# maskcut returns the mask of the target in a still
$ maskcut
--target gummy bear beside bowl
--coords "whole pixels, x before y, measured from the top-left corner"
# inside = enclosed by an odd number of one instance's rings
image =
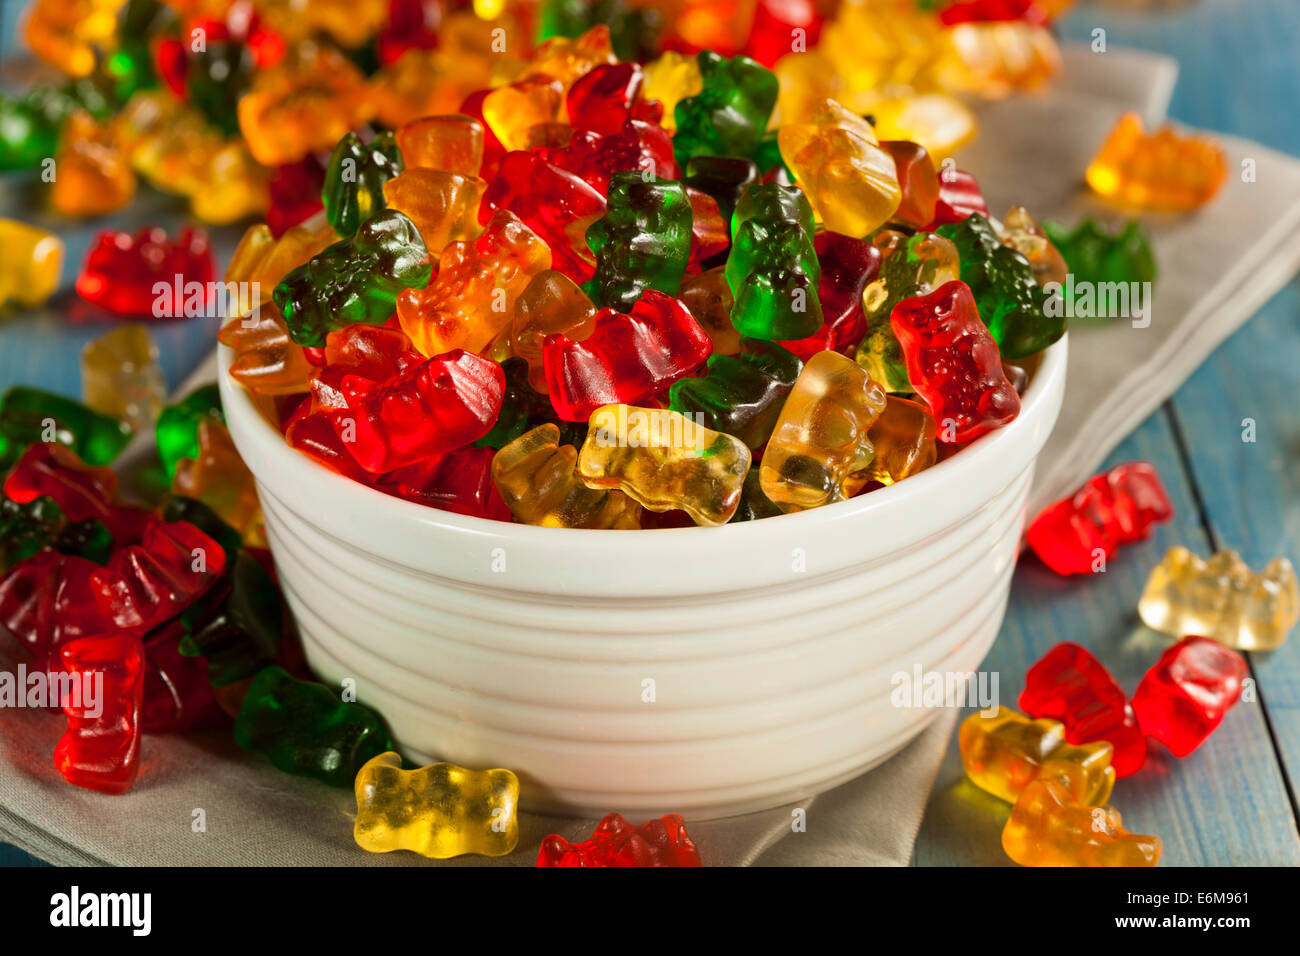
[[[222,347],[220,384],[231,434],[257,480],[271,548],[312,669],[327,683],[354,678],[359,699],[384,715],[397,745],[411,760],[513,770],[520,777],[524,807],[596,816],[615,810],[640,818],[674,811],[696,820],[776,807],[851,779],[897,752],[937,716],[936,709],[897,706],[891,698],[899,673],[968,673],[980,665],[1001,625],[1018,550],[1034,463],[1057,418],[1064,390],[1067,342],[1050,347],[1027,390],[1019,418],[923,473],[891,486],[821,509],[717,528],[603,531],[542,528],[461,516],[390,497],[334,473],[288,446],[227,372],[232,353]]]

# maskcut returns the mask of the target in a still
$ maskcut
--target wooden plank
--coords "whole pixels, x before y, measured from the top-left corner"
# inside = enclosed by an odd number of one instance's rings
[[[1235,548],[1257,570],[1274,557],[1282,554],[1300,567],[1300,399],[1300,339],[1296,322],[1300,311],[1300,282],[1294,282],[1273,299],[1252,323],[1228,340],[1176,395],[1173,404],[1208,521],[1212,546]],[[1300,638],[1295,631],[1280,650],[1249,655],[1295,804],[1300,776]]]
[[[1134,458],[1153,462],[1166,484],[1177,512],[1173,521],[1157,529],[1151,540],[1127,547],[1103,574],[1090,578],[1059,579],[1030,555],[1023,556],[1014,578],[1011,610],[984,668],[999,675],[1000,702],[1015,707],[1027,668],[1058,641],[1074,641],[1090,648],[1130,694],[1168,642],[1141,625],[1135,605],[1150,568],[1176,543],[1203,549],[1207,538],[1167,414],[1155,415],[1119,447],[1106,466]],[[1132,831],[1158,834],[1164,842],[1163,865],[1247,865],[1300,863],[1300,840],[1261,706],[1242,704],[1233,710],[1213,738],[1181,762],[1153,743],[1145,769],[1118,784],[1112,801]],[[937,777],[914,853],[914,865],[997,865],[1010,863],[1000,847],[1000,833],[1010,808],[965,781],[955,740]]]

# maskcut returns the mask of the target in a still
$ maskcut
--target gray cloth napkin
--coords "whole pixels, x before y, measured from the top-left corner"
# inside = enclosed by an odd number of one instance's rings
[[[63,725],[57,715],[15,709],[6,713],[0,764],[0,839],[60,864],[157,865],[214,864],[408,865],[434,863],[406,853],[374,855],[359,851],[351,839],[352,795],[279,773],[262,759],[237,750],[228,734],[148,737],[143,748],[143,772],[135,789],[121,797],[105,797],[65,784],[50,757]],[[1216,202],[1196,215],[1151,225],[1162,272],[1151,329],[1103,326],[1071,331],[1070,385],[1060,423],[1039,463],[1036,493],[1040,501],[1074,485],[1292,271],[1293,260],[1264,253],[1294,246],[1300,164],[1247,143],[1226,140],[1231,154],[1257,157],[1261,176],[1253,187],[1234,182]],[[1067,49],[1064,76],[1049,94],[983,107],[981,137],[959,157],[959,164],[977,174],[996,216],[1018,201],[1039,216],[1072,221],[1091,206],[1074,182],[1120,110],[1135,109],[1151,123],[1162,117],[1177,69],[1168,58],[1118,49],[1099,55]],[[833,790],[772,811],[689,825],[706,865],[904,865],[909,861],[930,788],[952,735],[956,712],[945,711],[919,737],[881,767]],[[541,837],[553,831],[573,840],[589,835],[595,822],[524,814],[518,851],[503,859],[464,857],[440,865],[532,865]],[[182,391],[216,377],[214,358],[197,371]],[[794,810],[805,810],[806,830],[793,828]],[[15,659],[0,650],[0,669],[13,670]],[[204,832],[194,830],[197,809],[203,811]]]

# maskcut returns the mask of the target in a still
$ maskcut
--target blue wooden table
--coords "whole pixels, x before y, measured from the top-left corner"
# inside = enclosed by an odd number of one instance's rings
[[[1167,643],[1139,623],[1134,609],[1147,572],[1173,543],[1204,553],[1223,546],[1235,547],[1256,568],[1278,553],[1300,562],[1300,283],[1292,282],[1217,351],[1177,394],[1119,447],[1109,463],[1141,458],[1156,464],[1174,500],[1178,515],[1149,541],[1129,548],[1098,579],[1062,581],[1028,557],[1016,571],[1010,613],[984,668],[1000,672],[1002,693],[1009,703],[1018,695],[1026,668],[1057,641],[1074,640],[1095,650],[1129,692]],[[1300,864],[1295,782],[1300,776],[1300,638],[1276,652],[1249,655],[1257,700],[1237,706],[1206,745],[1181,762],[1154,746],[1147,768],[1119,784],[1113,799],[1131,829],[1163,837],[1165,865]],[[1088,40],[1096,26],[1106,29],[1109,44],[1154,49],[1177,57],[1182,67],[1170,115],[1193,125],[1241,135],[1300,156],[1300,65],[1300,4],[1293,0],[1201,0],[1160,12],[1129,13],[1121,3],[1082,4],[1061,25],[1066,39]],[[0,327],[0,387],[25,381],[74,395],[80,390],[76,354],[82,343],[110,326],[64,290],[46,314],[16,317]],[[1008,807],[964,782],[954,743],[940,771],[913,856],[917,865],[1006,864],[998,841]],[[170,385],[176,385],[211,347],[212,324],[197,320],[168,325],[158,334]],[[33,199],[0,193],[5,207],[25,203],[32,220],[52,223],[69,240],[70,277],[98,225],[60,222],[38,211]],[[13,47],[16,3],[0,0],[0,53]],[[27,855],[0,845],[0,863],[29,863]],[[1242,442],[1243,419],[1255,421],[1255,442]],[[233,236],[224,234],[219,245],[228,252]]]

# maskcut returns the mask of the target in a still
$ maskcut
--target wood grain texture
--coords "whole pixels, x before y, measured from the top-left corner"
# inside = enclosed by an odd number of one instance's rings
[[[1170,546],[1178,543],[1204,551],[1208,542],[1196,501],[1167,413],[1155,415],[1119,447],[1106,466],[1140,458],[1154,464],[1165,482],[1176,510],[1175,520],[1157,529],[1151,539],[1123,549],[1104,573],[1093,577],[1058,578],[1029,553],[1022,557],[1013,582],[1011,611],[983,669],[998,674],[1001,703],[1015,708],[1027,668],[1059,641],[1073,641],[1089,647],[1130,694],[1169,641],[1144,627],[1136,615],[1137,600],[1148,573]],[[1197,751],[1180,762],[1157,744],[1150,745],[1147,765],[1137,774],[1118,783],[1112,800],[1131,831],[1158,834],[1166,844],[1162,863],[1170,865],[1248,865],[1300,863],[1300,842],[1262,704],[1242,704],[1232,710],[1218,731]],[[1008,865],[999,835],[1010,808],[965,781],[955,740],[937,778],[913,857],[916,865]]]

